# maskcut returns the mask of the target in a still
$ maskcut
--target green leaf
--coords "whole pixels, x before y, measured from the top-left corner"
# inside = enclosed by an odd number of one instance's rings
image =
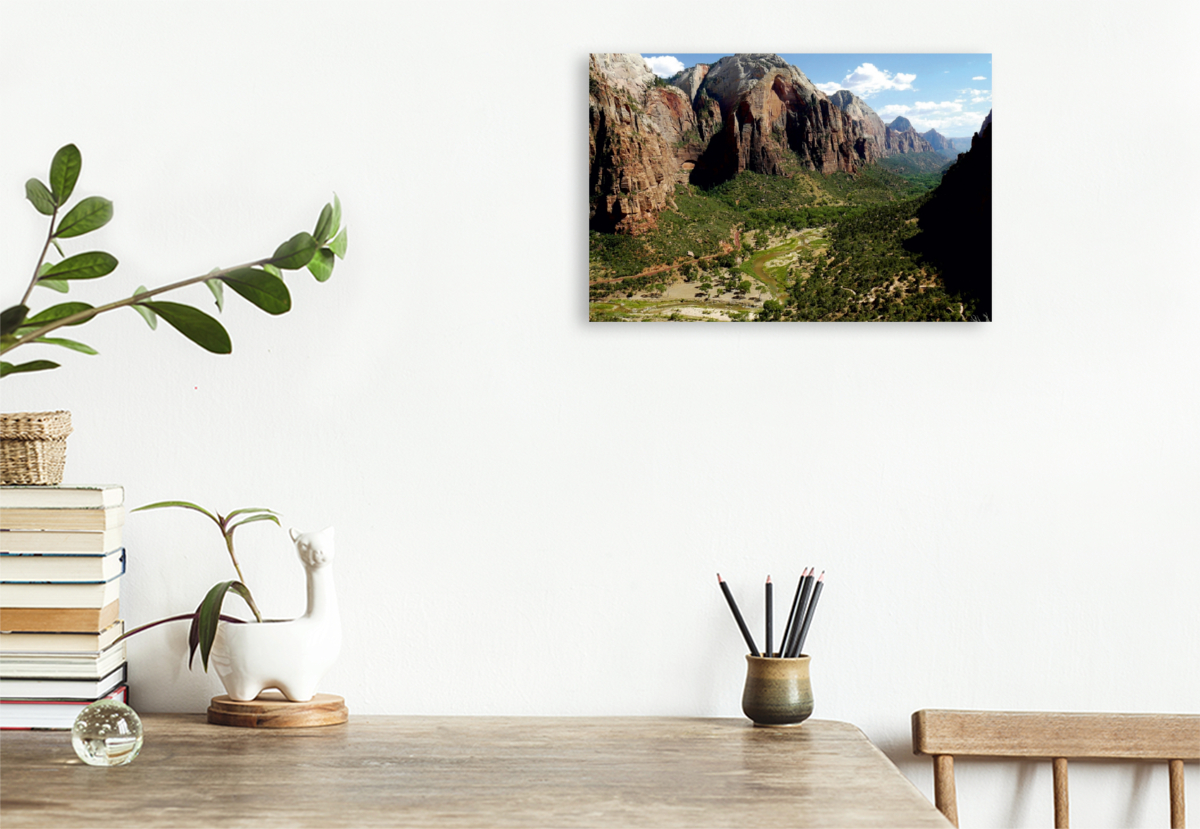
[[[45,278],[39,280],[36,284],[41,287],[45,287],[63,293],[69,292],[69,284],[66,280]]]
[[[157,326],[157,315],[150,309],[141,305],[136,304],[129,306],[135,310],[143,318],[152,330],[156,330]],[[146,288],[143,284],[135,290],[133,296],[137,296],[148,292]]]
[[[261,266],[264,271],[282,279],[282,273],[279,268],[272,264],[268,263]]]
[[[339,259],[344,259],[347,248],[347,229],[343,228],[333,240],[328,247],[336,254]]]
[[[94,355],[99,354],[96,350],[89,346],[80,342],[64,338],[39,337],[32,341],[34,342],[55,345],[67,348],[87,354]]]
[[[97,251],[77,254],[61,261],[47,269],[41,278],[54,278],[63,280],[78,279],[90,279],[104,276],[113,271],[118,265],[118,260],[109,253]]]
[[[316,252],[318,245],[312,235],[306,232],[301,232],[279,246],[273,255],[269,263],[283,270],[296,270],[305,267]]]
[[[223,312],[224,297],[223,288],[223,283],[218,279],[211,279],[204,281],[214,296],[219,312]]]
[[[341,226],[342,209],[340,201],[336,193],[334,195],[332,225],[330,232],[332,234],[336,234]]]
[[[231,590],[241,596],[258,617],[258,613],[248,588],[239,581],[233,580],[216,584],[206,595],[196,611],[196,626],[197,640],[201,654],[204,671],[208,670],[208,661],[220,619],[220,612],[226,593]]]
[[[113,206],[111,201],[94,195],[79,202],[61,221],[54,235],[59,238],[67,238],[82,235],[102,227],[111,220],[113,213]]]
[[[241,508],[231,512],[225,517],[227,521],[239,515],[250,513],[267,513],[273,515],[278,515],[278,513],[272,510],[264,508]]]
[[[235,529],[246,524],[261,521],[270,521],[281,527],[280,521],[277,516],[273,514],[261,514],[246,518],[228,527],[228,532],[231,536]]]
[[[42,215],[53,215],[56,207],[53,197],[46,185],[36,178],[31,178],[25,183],[26,197]]]
[[[74,144],[68,144],[58,150],[53,159],[50,169],[50,184],[51,192],[57,204],[61,206],[66,203],[72,193],[81,170],[81,153]]]
[[[330,248],[321,248],[313,257],[309,263],[308,268],[318,282],[323,282],[328,280],[331,276],[333,271],[335,260],[334,254]]]
[[[27,306],[23,305],[16,305],[4,310],[0,315],[0,336],[2,336],[15,333],[22,325],[25,321],[29,310]]]
[[[331,204],[326,204],[320,214],[318,221],[312,234],[318,245],[323,245],[325,242],[336,230],[332,223],[333,217],[333,209]]]
[[[291,298],[287,287],[283,280],[264,271],[252,268],[241,268],[219,278],[236,292],[261,309],[272,315],[285,314],[291,307]]]
[[[59,364],[48,360],[38,360],[15,365],[7,362],[0,362],[0,378],[12,374],[38,371],[51,369],[59,367]]]
[[[160,301],[146,301],[138,304],[146,306],[186,337],[201,347],[213,353],[224,354],[232,353],[232,346],[228,333],[218,321],[200,310],[180,303]]]
[[[184,508],[199,512],[205,515],[219,525],[220,523],[216,516],[204,508],[194,503],[180,500],[170,500],[152,503],[135,508],[129,512],[136,512],[164,508]]]
[[[68,302],[52,306],[25,320],[22,324],[22,328],[36,328],[91,309],[92,305],[82,302]],[[68,325],[79,325],[88,321],[93,317],[86,317]]]

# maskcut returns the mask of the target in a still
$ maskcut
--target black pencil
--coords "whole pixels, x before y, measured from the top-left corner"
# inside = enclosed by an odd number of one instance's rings
[[[766,611],[765,632],[765,655],[769,658],[773,656],[772,641],[773,643],[773,587],[770,576],[768,574],[765,585],[765,607]]]
[[[784,643],[783,652],[785,657],[792,658],[798,655],[797,643],[806,612],[815,574],[815,566],[807,570],[801,581],[798,600],[796,620],[791,630],[788,640]]]
[[[802,648],[814,615],[816,605],[823,587],[824,571],[823,571],[814,588],[811,600],[808,605],[804,621],[799,636],[795,655],[798,656],[802,655]]]
[[[719,583],[740,630],[752,655],[757,656],[761,656],[754,642],[751,634],[745,623],[732,594],[728,586],[718,572],[717,576]]]
[[[805,568],[798,582],[789,614],[787,623],[780,644],[780,654],[782,658],[787,656],[786,649],[787,643],[790,641],[793,630],[797,623],[798,605],[804,578],[808,573],[808,568]]]

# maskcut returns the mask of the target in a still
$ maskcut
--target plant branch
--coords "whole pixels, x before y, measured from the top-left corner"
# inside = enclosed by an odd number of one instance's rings
[[[42,265],[55,234],[55,221],[57,214],[58,206],[56,205],[50,218],[50,225],[48,235],[42,251],[34,270],[32,279],[19,305],[26,305],[32,292],[38,281]]]
[[[233,564],[240,580],[245,585],[245,579],[234,551],[232,532],[227,532],[224,536],[227,548]]]
[[[140,303],[153,296],[187,286],[212,279],[218,279],[238,269],[258,266],[272,262],[274,257],[265,257],[251,262],[215,271],[202,275],[183,280],[104,305],[78,312],[50,323],[28,334],[9,345],[0,349],[0,353],[5,353],[19,346],[42,337],[58,328],[85,321],[107,311]]]
[[[182,614],[166,618],[140,626],[123,634],[113,642],[114,645],[138,633],[169,622],[195,618],[197,614],[195,611],[191,613]],[[246,623],[245,620],[238,619],[230,616],[220,615],[219,619],[223,621],[242,624]]]

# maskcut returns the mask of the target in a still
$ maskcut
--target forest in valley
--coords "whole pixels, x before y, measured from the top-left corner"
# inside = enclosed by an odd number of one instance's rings
[[[745,171],[708,189],[682,180],[674,189],[674,208],[661,211],[654,229],[636,236],[589,231],[590,320],[597,321],[958,321],[991,320],[991,123],[974,139],[971,150],[952,160],[929,152],[896,156],[849,173],[819,174],[796,163],[781,177]]]

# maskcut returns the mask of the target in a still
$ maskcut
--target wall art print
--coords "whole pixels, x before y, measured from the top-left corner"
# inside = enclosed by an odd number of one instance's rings
[[[991,54],[598,54],[589,60],[589,319],[602,321],[991,321]]]

